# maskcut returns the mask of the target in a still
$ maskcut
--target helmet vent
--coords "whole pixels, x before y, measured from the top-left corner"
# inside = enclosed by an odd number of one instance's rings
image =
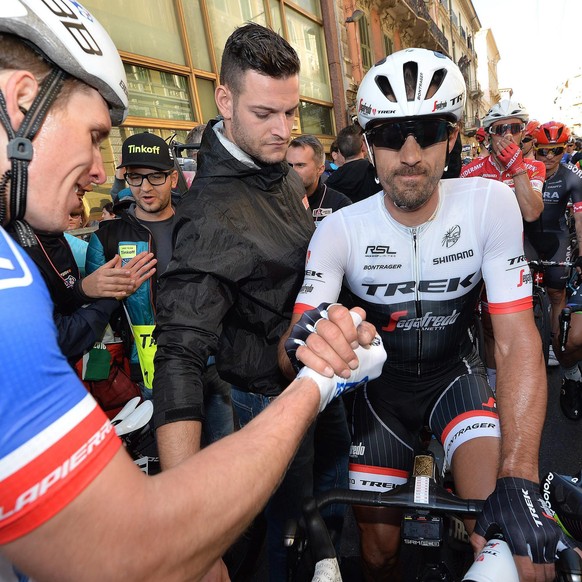
[[[418,65],[415,61],[410,61],[403,64],[403,75],[407,101],[414,101],[416,96],[418,77]],[[422,88],[421,86],[418,87],[419,93]],[[421,85],[422,83],[422,77],[421,79]]]
[[[397,102],[396,97],[390,83],[387,77],[383,75],[378,75],[375,79],[376,84],[382,93],[389,101],[393,102]]]
[[[425,99],[426,100],[432,99],[438,91],[442,85],[447,74],[447,71],[444,69],[440,69],[435,71],[432,78],[428,89],[426,94]]]

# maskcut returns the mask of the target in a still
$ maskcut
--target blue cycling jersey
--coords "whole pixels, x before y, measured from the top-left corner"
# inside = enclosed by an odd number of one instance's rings
[[[120,444],[107,418],[86,390],[59,350],[53,318],[53,308],[47,288],[32,261],[4,230],[0,228],[0,402],[0,545],[25,535],[55,515],[76,497],[96,477],[112,458]]]

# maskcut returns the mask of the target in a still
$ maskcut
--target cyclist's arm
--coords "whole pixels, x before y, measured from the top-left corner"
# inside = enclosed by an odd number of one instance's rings
[[[574,219],[576,234],[576,238],[578,243],[578,247],[582,249],[582,212],[579,211],[574,213]]]
[[[527,479],[535,482],[539,481],[538,460],[539,447],[546,409],[547,382],[540,338],[536,327],[531,308],[524,311],[500,314],[491,314],[495,344],[495,359],[497,367],[497,400],[502,438],[499,477],[511,476]]]
[[[27,535],[4,546],[2,550],[11,560],[40,581],[47,579],[102,580],[128,579],[133,580],[199,579],[242,532],[275,490],[304,433],[315,417],[320,401],[320,393],[312,379],[300,379],[295,382],[263,412],[243,429],[205,449],[179,466],[153,477],[146,477],[139,472],[123,451],[119,451],[95,480],[72,502],[53,518]]]
[[[544,207],[541,191],[534,189],[528,173],[522,173],[513,177],[515,193],[523,219],[527,222],[532,222],[538,219],[542,212]]]

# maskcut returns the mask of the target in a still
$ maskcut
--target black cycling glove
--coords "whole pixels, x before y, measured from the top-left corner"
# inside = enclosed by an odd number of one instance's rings
[[[315,328],[318,321],[322,319],[328,319],[327,311],[330,306],[338,304],[322,303],[317,308],[305,311],[302,315],[300,319],[293,328],[290,335],[285,343],[285,348],[288,356],[296,372],[297,372],[305,365],[297,359],[296,352],[299,347],[305,345],[307,338],[310,334],[315,332]]]
[[[511,477],[505,477],[497,480],[496,490],[486,500],[483,511],[477,520],[475,532],[486,538],[489,529],[496,526],[500,528],[513,554],[521,556],[529,556],[534,563],[551,563],[555,561],[558,550],[574,546],[573,540],[568,539],[554,520],[553,515],[542,500],[539,491],[539,485],[529,480]]]

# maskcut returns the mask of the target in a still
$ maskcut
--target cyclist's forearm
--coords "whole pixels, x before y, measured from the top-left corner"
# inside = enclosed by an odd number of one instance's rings
[[[179,464],[199,451],[201,439],[202,423],[198,421],[180,421],[161,426],[156,431],[156,438],[162,470],[166,470]]]
[[[178,466],[153,477],[142,475],[122,450],[80,495],[49,521],[29,534],[2,548],[3,553],[37,580],[73,580],[77,582],[109,580],[199,580],[244,530],[276,489],[306,430],[315,418],[320,400],[319,389],[311,379],[305,378],[294,382],[258,416],[241,430],[204,449]]]
[[[518,332],[504,348],[498,349],[497,342],[497,330],[495,330],[496,348],[495,356],[497,365],[497,401],[502,437],[499,476],[511,476],[524,478],[535,482],[539,481],[538,466],[539,447],[546,409],[547,382],[541,344],[536,328],[532,321],[531,326],[517,327]]]
[[[544,205],[541,192],[533,189],[531,182],[527,173],[514,176],[514,184],[516,196],[524,221],[528,222],[532,222],[538,219],[544,209]]]

